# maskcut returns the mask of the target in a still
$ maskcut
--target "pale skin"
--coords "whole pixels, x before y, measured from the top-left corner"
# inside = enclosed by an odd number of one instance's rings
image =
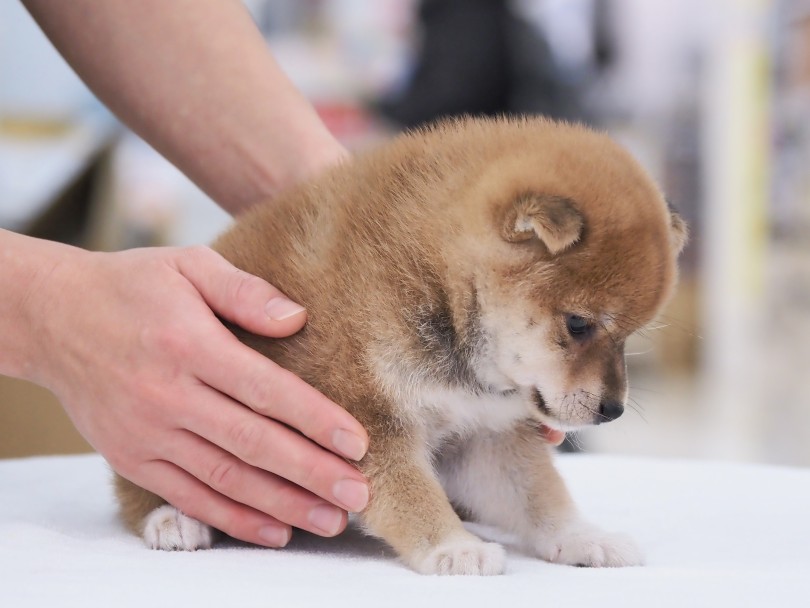
[[[347,460],[359,460],[368,448],[368,434],[352,416],[301,380],[237,341],[216,315],[258,334],[279,338],[297,332],[306,322],[306,311],[263,280],[241,272],[208,248],[156,248],[113,253],[93,253],[0,230],[0,337],[0,373],[32,381],[53,390],[78,429],[121,475],[162,497],[187,514],[241,540],[273,547],[285,546],[294,525],[330,537],[346,526],[347,512],[363,510],[369,499],[367,482]],[[344,159],[348,155],[274,61],[248,13],[239,0],[72,0],[68,2],[25,0],[26,7],[74,69],[118,116],[177,166],[228,212],[235,214]],[[545,439],[557,444],[563,437],[549,430]]]

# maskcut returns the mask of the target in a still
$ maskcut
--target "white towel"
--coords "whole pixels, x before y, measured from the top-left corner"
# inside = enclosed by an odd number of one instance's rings
[[[602,527],[629,532],[646,553],[647,566],[627,569],[590,569],[554,565],[535,560],[510,547],[507,573],[496,577],[424,577],[406,570],[383,543],[351,529],[337,539],[324,539],[297,531],[286,550],[269,550],[228,542],[212,550],[190,553],[149,551],[139,539],[129,535],[116,519],[108,468],[96,455],[0,461],[0,607],[110,606],[115,608],[168,606],[189,607],[408,607],[486,608],[593,606],[600,608],[661,607],[810,607],[810,470],[756,466],[576,455],[559,457],[560,469],[584,514]],[[472,525],[471,530],[492,536],[492,532]]]

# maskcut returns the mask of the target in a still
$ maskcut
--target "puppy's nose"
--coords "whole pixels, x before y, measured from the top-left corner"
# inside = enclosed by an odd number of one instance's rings
[[[600,402],[599,413],[596,420],[597,424],[614,420],[621,416],[624,410],[623,402],[607,399]]]

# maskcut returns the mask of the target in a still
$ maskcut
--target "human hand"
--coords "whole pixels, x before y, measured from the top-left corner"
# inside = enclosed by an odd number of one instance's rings
[[[163,498],[187,514],[239,539],[269,546],[283,546],[290,538],[292,526],[330,537],[346,526],[348,511],[361,511],[368,499],[368,486],[359,472],[336,453],[356,461],[366,452],[369,437],[353,417],[300,379],[238,341],[213,313],[254,333],[274,337],[290,336],[305,324],[305,311],[266,282],[238,270],[208,247],[139,249],[115,253],[93,253],[65,247],[57,264],[34,283],[25,313],[32,330],[30,379],[53,390],[78,429],[119,474]]]

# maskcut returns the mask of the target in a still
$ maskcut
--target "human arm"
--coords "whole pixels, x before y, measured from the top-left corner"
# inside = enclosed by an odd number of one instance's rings
[[[2,232],[0,246],[14,263],[0,269],[2,284],[14,284],[16,296],[8,298],[10,332],[4,334],[5,356],[0,355],[0,371],[32,380],[53,389],[81,432],[126,477],[163,497],[191,515],[244,540],[277,546],[284,543],[258,535],[264,524],[288,538],[290,524],[328,535],[345,526],[346,514],[329,508],[325,501],[356,510],[368,494],[357,471],[329,451],[357,459],[367,443],[365,431],[347,413],[295,377],[238,343],[223,327],[213,313],[261,334],[283,336],[296,332],[306,320],[303,312],[277,322],[264,315],[265,303],[279,294],[269,284],[239,272],[210,250],[158,249],[99,255]],[[345,158],[346,152],[322,124],[309,104],[281,72],[240,1],[172,1],[80,0],[68,3],[28,0],[26,6],[72,66],[119,117],[179,167],[222,206],[234,214]],[[319,530],[308,519],[317,512],[326,521]],[[61,347],[35,347],[43,335]],[[278,423],[286,423],[313,439],[309,441]],[[139,383],[128,373],[138,360]]]
[[[222,207],[235,214],[259,200],[273,198],[277,193],[347,156],[345,150],[326,129],[310,104],[284,74],[268,50],[266,43],[240,0],[72,0],[66,3],[49,0],[24,0],[24,4],[60,52],[94,92],[124,122],[164,155]]]

